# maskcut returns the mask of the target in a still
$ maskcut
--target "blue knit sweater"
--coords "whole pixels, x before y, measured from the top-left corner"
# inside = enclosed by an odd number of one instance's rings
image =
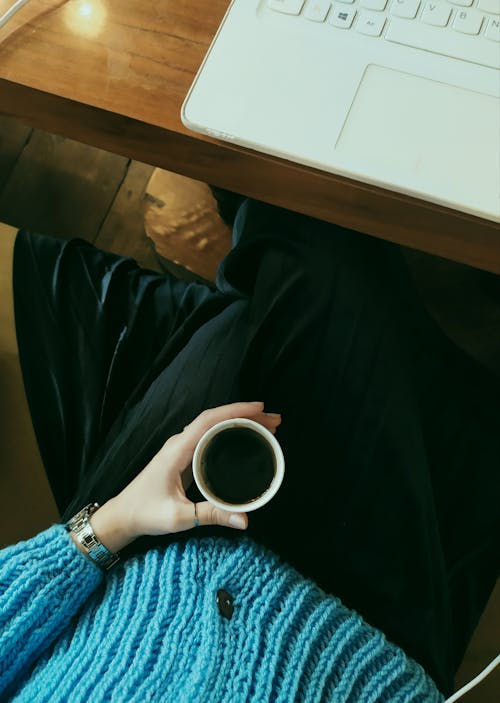
[[[331,701],[337,703],[414,702],[431,703],[443,700],[424,670],[355,614],[265,550],[244,537],[239,543],[207,538],[152,551],[122,563],[106,577],[78,551],[62,526],[55,526],[32,539],[0,551],[0,699],[36,703],[117,701],[122,702],[168,701],[174,703],[310,702]],[[215,601],[218,590],[222,588],[234,598],[232,617],[223,617]]]

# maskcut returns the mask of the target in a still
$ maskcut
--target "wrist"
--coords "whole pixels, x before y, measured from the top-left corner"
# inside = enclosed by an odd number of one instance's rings
[[[99,503],[90,503],[84,507],[77,513],[66,523],[65,528],[70,534],[71,538],[78,548],[84,555],[98,566],[105,570],[112,568],[116,564],[119,559],[119,554],[111,551],[100,540],[93,529],[90,519],[99,507]]]
[[[130,522],[118,499],[116,497],[104,503],[90,518],[89,522],[96,536],[103,545],[111,552],[116,554],[133,541],[136,537],[130,528]]]

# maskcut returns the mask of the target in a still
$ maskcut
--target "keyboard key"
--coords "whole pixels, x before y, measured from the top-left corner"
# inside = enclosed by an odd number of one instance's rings
[[[382,32],[385,22],[385,16],[366,12],[360,12],[358,18],[357,23],[355,28],[357,31],[370,36],[379,36]]]
[[[483,15],[473,10],[461,10],[456,13],[452,27],[457,31],[467,34],[476,35],[479,33],[483,20]]]
[[[447,25],[451,14],[451,9],[447,3],[442,2],[438,2],[435,0],[429,0],[424,7],[421,17],[421,20],[427,24],[434,25],[434,26],[443,27]]]
[[[418,22],[409,22],[403,19],[392,18],[385,36],[389,41],[434,53],[490,67],[499,68],[498,46],[492,41],[478,41],[477,37],[465,35],[464,33],[458,42],[455,32],[443,32],[441,28],[434,27]]]
[[[390,10],[391,14],[399,17],[411,19],[415,18],[417,12],[420,5],[420,0],[395,0],[392,4]]]
[[[360,5],[364,8],[372,10],[381,11],[385,9],[388,0],[361,0]]]
[[[331,0],[309,0],[306,6],[304,13],[304,17],[312,21],[321,22],[325,20],[331,5]]]
[[[350,4],[354,3],[354,0],[339,0],[339,2],[343,3]]]
[[[352,25],[356,13],[356,9],[349,8],[339,3],[334,3],[329,18],[329,23],[338,28],[349,29]]]
[[[500,14],[500,0],[479,0],[477,5],[478,9],[492,14]]]
[[[491,18],[488,23],[485,34],[486,38],[493,41],[500,42],[500,19],[495,19]]]
[[[298,15],[301,11],[304,4],[304,0],[268,0],[268,7],[273,10],[287,14],[294,15]]]
[[[448,0],[455,5],[457,5],[467,7],[472,5],[473,4],[473,0]]]

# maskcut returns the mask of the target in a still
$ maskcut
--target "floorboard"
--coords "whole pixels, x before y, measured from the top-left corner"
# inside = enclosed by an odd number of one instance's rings
[[[158,260],[150,239],[146,235],[144,230],[143,197],[148,182],[154,167],[137,162],[132,162],[110,209],[106,216],[94,242],[101,249],[134,258],[142,267],[157,270],[159,269]]]
[[[31,136],[33,130],[11,120],[0,116],[0,193],[20,155]]]
[[[82,237],[89,241],[94,241],[113,204],[115,198],[126,175],[129,162],[124,158],[53,135],[35,131],[19,156],[0,193],[0,220],[17,227],[24,227],[61,238]]]

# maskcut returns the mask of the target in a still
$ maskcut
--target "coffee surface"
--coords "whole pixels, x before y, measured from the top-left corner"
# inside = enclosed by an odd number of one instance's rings
[[[205,450],[204,459],[202,464],[207,484],[211,492],[222,501],[235,504],[246,503],[256,499],[264,493],[273,480],[275,464],[273,451],[267,442],[260,434],[249,428],[228,428],[215,436]]]

